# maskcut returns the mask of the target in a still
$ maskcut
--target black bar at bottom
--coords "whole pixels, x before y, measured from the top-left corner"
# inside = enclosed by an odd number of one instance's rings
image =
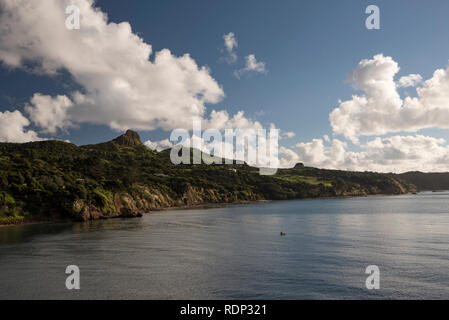
[[[103,319],[107,315],[112,315],[116,318],[127,320],[138,316],[143,319],[271,319],[312,319],[316,317],[346,317],[354,317],[361,319],[375,317],[381,319],[391,315],[391,309],[403,316],[410,314],[416,317],[420,314],[428,317],[439,311],[446,313],[449,305],[446,301],[382,301],[378,300],[360,301],[257,301],[239,301],[235,300],[223,301],[126,301],[0,301],[0,307],[4,310],[13,310],[15,316],[30,311],[47,315],[51,314],[50,310],[66,310],[56,318],[61,319],[68,315],[72,318],[84,319],[87,315],[91,318],[97,316]]]

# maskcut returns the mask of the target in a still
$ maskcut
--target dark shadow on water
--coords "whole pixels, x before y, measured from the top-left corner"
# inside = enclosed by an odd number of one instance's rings
[[[97,232],[119,230],[134,230],[142,228],[142,219],[135,218],[137,219],[118,219],[102,220],[83,222],[50,223],[32,224],[27,225],[9,226],[0,228],[0,246],[3,245],[27,242],[31,241],[36,237],[44,235],[48,236],[61,234],[66,232],[76,234],[91,232]]]
[[[52,235],[61,233],[72,229],[72,223],[44,223],[42,224],[36,224],[24,225],[12,226],[4,227],[0,228],[0,245],[17,243],[26,242],[32,241],[34,237],[44,234]]]

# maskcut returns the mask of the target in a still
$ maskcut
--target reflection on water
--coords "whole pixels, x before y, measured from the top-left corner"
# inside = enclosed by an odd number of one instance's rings
[[[87,223],[43,224],[0,228],[0,298],[36,299],[40,298],[193,299],[262,299],[385,298],[390,299],[449,298],[449,193],[440,192],[392,197],[378,197],[277,202],[252,204],[202,210],[177,210],[153,213],[140,219],[98,221]],[[65,267],[72,264],[79,266],[81,271],[81,291],[69,291],[65,289]],[[379,266],[381,274],[381,290],[369,292],[365,287],[365,267],[373,264]],[[286,237],[280,237],[280,231],[287,233]]]
[[[15,226],[5,227],[0,228],[0,244],[25,243],[23,242],[32,241],[35,236],[39,236],[43,234],[48,234],[46,235],[54,234],[58,234],[66,230],[71,230],[72,226],[69,224],[53,224],[43,224],[38,226],[34,225]]]

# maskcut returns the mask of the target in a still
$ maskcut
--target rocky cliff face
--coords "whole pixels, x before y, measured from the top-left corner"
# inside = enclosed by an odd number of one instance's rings
[[[89,204],[82,200],[77,200],[73,202],[73,211],[78,221],[84,221],[122,217],[138,217],[145,213],[156,210],[177,207],[219,203],[232,203],[238,201],[237,197],[221,194],[213,190],[209,190],[189,186],[185,192],[179,198],[174,198],[157,190],[153,190],[146,186],[136,186],[134,194],[124,193],[116,193],[109,195],[105,195],[102,205]],[[252,195],[250,200],[261,200],[257,195]]]
[[[142,143],[138,134],[138,133],[131,130],[127,130],[125,134],[120,136],[112,141],[117,144],[123,146],[132,147],[141,145]]]
[[[241,202],[236,195],[224,194],[216,190],[188,186],[181,196],[175,197],[169,195],[151,187],[139,185],[134,187],[134,191],[132,195],[127,192],[104,195],[104,200],[101,205],[95,205],[89,204],[81,200],[76,200],[73,205],[74,216],[78,217],[77,220],[83,221],[121,217],[138,217],[146,213],[156,210],[178,207],[209,204],[232,203]],[[387,189],[382,190],[378,188],[345,190],[344,192],[333,194],[332,193],[326,194],[318,193],[311,197],[336,196],[340,196],[344,197],[353,196],[363,196],[383,194],[402,194],[411,192],[393,178]],[[256,194],[249,194],[247,201],[268,200]]]

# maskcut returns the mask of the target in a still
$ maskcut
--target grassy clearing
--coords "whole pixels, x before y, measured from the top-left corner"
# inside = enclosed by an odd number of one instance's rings
[[[332,183],[330,181],[322,180],[321,180],[317,177],[304,176],[296,175],[276,175],[275,178],[294,183],[303,182],[301,183],[306,183],[312,185],[317,185],[322,184],[327,187],[332,187]]]

